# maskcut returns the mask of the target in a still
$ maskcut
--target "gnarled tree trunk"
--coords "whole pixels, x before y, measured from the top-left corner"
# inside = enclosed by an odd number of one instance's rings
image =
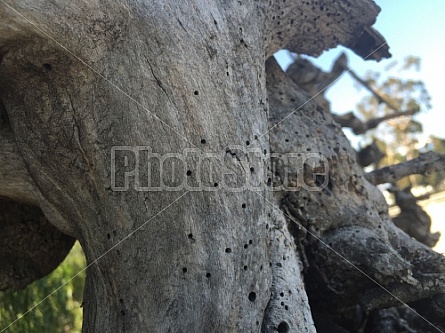
[[[386,229],[380,231],[386,207],[363,178],[350,146],[328,114],[309,103],[304,109],[296,109],[308,98],[269,61],[266,74],[266,59],[281,48],[314,55],[338,44],[348,45],[361,55],[368,55],[384,41],[371,27],[379,10],[372,1],[144,1],[123,2],[54,0],[43,3],[28,0],[0,3],[0,97],[5,120],[0,135],[0,171],[0,195],[14,201],[39,206],[48,221],[63,233],[80,240],[89,264],[84,299],[84,332],[315,332],[303,278],[303,261],[321,272],[313,280],[333,288],[325,278],[345,263],[312,239],[298,233],[284,212],[299,206],[306,195],[321,197],[308,205],[303,217],[307,229],[326,241],[333,238],[334,248],[359,229],[366,235],[356,243],[374,239],[385,252],[370,262],[369,273],[382,284],[398,279],[415,285],[409,270],[412,264],[397,253]],[[283,170],[272,170],[270,153],[298,153],[310,151],[325,154],[331,164],[329,186],[315,194],[305,188],[292,197],[283,191],[269,192],[270,185],[276,185]],[[343,311],[351,305],[344,299],[357,290],[347,283],[339,311]],[[358,286],[369,287],[360,272],[353,271]],[[339,210],[351,197],[355,203],[350,209]],[[350,302],[362,302],[368,295],[364,292]],[[385,47],[374,54],[376,58],[387,55]],[[391,269],[383,266],[383,258],[394,265]],[[353,214],[361,214],[359,222],[354,222]],[[342,254],[352,251],[351,242]],[[293,111],[292,121],[283,120]],[[379,306],[369,302],[369,311]],[[298,129],[292,129],[298,116]],[[323,265],[323,255],[330,259]],[[60,258],[52,258],[54,266]]]

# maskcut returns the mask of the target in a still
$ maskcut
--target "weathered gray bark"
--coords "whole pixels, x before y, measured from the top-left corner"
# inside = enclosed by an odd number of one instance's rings
[[[309,291],[319,282],[330,288],[333,281],[345,289],[344,297],[357,293],[354,299],[373,309],[391,302],[373,304],[359,288],[375,286],[335,256],[306,235],[299,235],[277,207],[287,200],[287,212],[306,200],[308,229],[329,243],[331,237],[336,250],[348,255],[370,239],[383,254],[365,250],[352,260],[361,261],[366,253],[375,257],[367,263],[368,273],[383,284],[398,279],[421,290],[411,275],[410,251],[403,259],[394,247],[400,236],[386,225],[390,223],[382,199],[369,194],[374,188],[364,179],[350,146],[328,114],[311,104],[291,116],[293,120],[276,123],[307,98],[269,59],[267,82],[265,60],[280,48],[314,55],[339,43],[351,46],[358,54],[365,54],[384,40],[371,27],[379,10],[372,1],[196,1],[136,1],[128,3],[101,1],[49,1],[42,3],[27,0],[0,4],[0,98],[8,118],[6,134],[0,136],[0,162],[1,196],[38,205],[52,225],[81,242],[89,263],[84,300],[84,332],[315,332],[301,270],[307,262],[321,273],[309,284]],[[133,178],[128,191],[114,191],[111,185],[113,173],[111,153],[114,146],[149,146],[155,154],[182,153],[188,147],[196,150],[188,165],[161,175],[170,187],[185,179],[193,188],[201,174],[211,191],[135,191]],[[302,150],[322,153],[332,162],[329,188],[315,194],[302,191],[287,195],[266,191],[267,177],[278,181],[263,153],[255,159],[242,150],[250,146],[268,154]],[[134,150],[118,153],[115,176],[121,181],[140,164],[139,176],[158,185],[161,176],[149,173],[146,161],[135,160]],[[218,185],[225,171],[232,170],[240,180],[247,169],[253,183],[263,185],[254,191],[229,191]],[[198,170],[197,159],[210,152],[220,153],[222,163],[212,165],[213,169]],[[337,250],[357,230],[365,236]],[[334,272],[348,273],[344,282]],[[323,271],[334,276],[332,281],[324,279]],[[341,299],[339,310],[350,304]],[[348,208],[341,208],[345,201],[354,203]],[[387,54],[383,48],[375,57]]]
[[[281,201],[289,224],[298,226],[293,232],[295,239],[300,239],[300,253],[304,254],[309,264],[306,285],[316,326],[322,332],[329,332],[337,324],[349,331],[364,329],[368,316],[372,311],[406,303],[435,305],[440,308],[442,303],[434,300],[445,292],[443,280],[445,258],[422,244],[418,243],[394,226],[388,214],[386,203],[380,191],[368,182],[363,171],[354,161],[354,152],[338,124],[333,121],[332,116],[313,103],[308,103],[296,112],[292,112],[307,99],[305,92],[285,76],[274,61],[267,61],[267,73],[271,115],[271,150],[289,154],[297,146],[301,152],[315,152],[327,159],[328,163],[320,163],[323,159],[316,161],[324,176],[316,176],[321,172],[310,172],[303,178],[311,180],[323,190],[316,191],[303,188],[298,191],[278,192],[277,196]],[[290,160],[277,168],[277,180],[281,183],[286,180],[290,183],[295,179],[285,177],[299,168]],[[434,316],[434,324],[443,329],[444,322],[443,316]],[[429,329],[434,332],[435,327],[424,321]],[[307,173],[304,167],[300,172]],[[328,330],[320,329],[324,325]],[[301,233],[302,228],[308,232]]]
[[[314,65],[308,60],[301,57],[296,58],[294,62],[287,68],[286,72],[287,76],[293,80],[297,85],[312,97],[314,101],[326,111],[331,111],[330,102],[325,98],[326,89],[336,81],[344,73],[347,68],[347,64],[348,60],[346,55],[343,52],[334,62],[330,71],[326,73]]]
[[[414,174],[425,175],[429,175],[437,171],[443,171],[445,168],[445,155],[432,151],[420,155],[419,157],[396,165],[389,166],[367,173],[366,177],[368,181],[375,185],[387,183],[393,183],[407,176]]]
[[[125,6],[93,2],[63,3],[54,2],[37,10],[23,2],[13,6],[42,29],[49,27],[56,40],[87,61],[106,81],[29,25],[27,39],[12,36],[3,43],[1,98],[5,105],[18,146],[32,178],[55,212],[63,218],[63,225],[59,225],[59,219],[47,213],[49,221],[80,240],[90,263],[100,258],[88,271],[84,301],[84,332],[154,331],[258,331],[263,320],[263,314],[270,297],[272,278],[269,260],[267,230],[269,206],[263,204],[264,199],[252,192],[136,192],[113,192],[111,188],[110,154],[113,146],[150,146],[159,154],[182,152],[184,148],[197,147],[203,151],[224,152],[227,145],[242,144],[267,130],[265,113],[259,101],[266,99],[264,77],[264,49],[252,46],[261,44],[259,9],[236,3],[219,8],[214,4],[200,8],[199,4],[175,2],[167,3],[138,2]],[[7,23],[28,25],[20,16],[3,6]],[[124,243],[101,257],[108,250],[142,225],[141,229]],[[259,163],[253,176],[259,179],[264,165]],[[263,137],[257,146],[267,149],[267,137]],[[222,166],[217,166],[213,176],[222,174]],[[121,87],[132,99],[114,87]],[[227,163],[237,165],[231,158]]]

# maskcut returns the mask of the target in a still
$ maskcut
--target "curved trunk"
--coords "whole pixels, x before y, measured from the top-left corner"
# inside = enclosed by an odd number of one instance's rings
[[[382,38],[369,29],[379,9],[371,1],[335,2],[322,5],[301,0],[287,3],[267,1],[233,2],[172,1],[119,3],[100,1],[65,2],[54,0],[37,7],[31,0],[0,7],[0,74],[0,97],[9,119],[7,125],[14,134],[16,158],[21,182],[32,189],[27,200],[39,205],[50,222],[64,232],[80,240],[89,262],[84,301],[84,332],[274,332],[315,331],[301,274],[301,264],[294,237],[289,231],[278,205],[283,197],[266,190],[273,176],[269,159],[268,119],[269,113],[266,86],[265,60],[281,47],[313,54],[340,43],[350,45],[360,54],[366,51],[360,41],[364,37],[374,47]],[[343,21],[331,14],[338,12],[355,18]],[[11,200],[24,193],[22,189],[11,194]],[[15,147],[0,138],[0,146]],[[273,91],[273,99],[278,99],[281,92]]]

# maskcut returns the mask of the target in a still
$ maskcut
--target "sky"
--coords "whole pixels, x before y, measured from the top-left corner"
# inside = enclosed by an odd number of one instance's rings
[[[382,9],[374,26],[386,39],[393,57],[379,62],[371,60],[365,61],[351,51],[341,47],[324,52],[319,58],[310,58],[316,65],[325,70],[330,68],[333,60],[338,56],[341,51],[346,51],[349,59],[349,66],[358,74],[363,77],[368,70],[381,71],[391,63],[397,61],[401,64],[406,56],[413,55],[421,58],[421,68],[419,72],[412,70],[402,74],[395,68],[388,74],[419,79],[423,81],[431,97],[432,109],[415,117],[423,124],[424,138],[432,134],[445,139],[445,0],[377,0],[376,2]],[[341,114],[355,109],[355,105],[360,101],[361,96],[354,86],[354,82],[348,74],[344,74],[328,91],[326,95],[331,102],[333,112]],[[286,67],[291,60],[287,51],[281,51],[275,55],[281,66]]]

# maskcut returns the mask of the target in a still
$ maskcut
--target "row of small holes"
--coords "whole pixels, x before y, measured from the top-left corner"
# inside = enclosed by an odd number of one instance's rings
[[[201,139],[201,144],[206,144],[206,140],[205,139]],[[247,147],[248,146],[250,145],[250,141],[248,139],[246,142]],[[255,134],[255,140],[259,139],[258,138]],[[266,154],[266,151],[263,153]]]
[[[182,270],[184,274],[187,273],[188,269],[185,267],[184,266]],[[206,278],[210,278],[211,277],[211,273],[206,273]]]

